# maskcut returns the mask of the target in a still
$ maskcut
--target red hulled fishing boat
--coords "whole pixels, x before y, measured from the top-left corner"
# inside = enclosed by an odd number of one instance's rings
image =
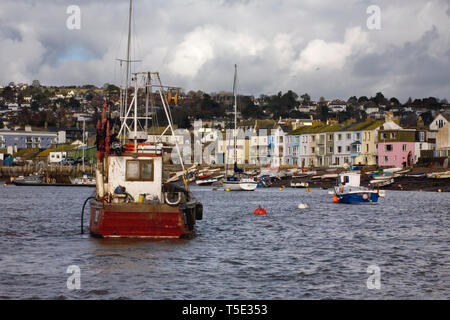
[[[149,112],[149,101],[154,102],[157,97],[168,122],[167,130],[175,134],[172,126],[168,93],[178,89],[163,86],[158,72],[145,72],[132,74],[134,93],[130,95],[131,103],[128,102],[129,45],[128,44],[127,67],[127,78],[124,89],[121,93],[119,116],[112,119],[110,107],[105,103],[103,107],[102,118],[97,125],[97,149],[96,194],[90,201],[90,220],[89,227],[91,235],[101,237],[173,238],[193,237],[196,221],[202,219],[203,206],[188,189],[184,166],[180,155],[179,159],[183,170],[179,176],[184,183],[164,181],[163,173],[164,165],[163,158],[164,152],[162,143],[148,143],[148,126],[156,112]],[[132,1],[130,1],[130,22],[132,10]],[[179,154],[178,144],[173,149]],[[138,101],[145,101],[145,105],[139,105]]]

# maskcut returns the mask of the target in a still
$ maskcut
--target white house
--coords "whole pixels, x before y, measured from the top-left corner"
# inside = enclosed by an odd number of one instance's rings
[[[353,141],[352,136],[352,132],[344,131],[334,132],[334,158],[333,160],[334,164],[341,166],[346,163],[351,165],[351,145]]]
[[[56,151],[58,152],[50,152],[49,155],[49,163],[59,163],[68,156],[66,152]]]
[[[435,117],[435,118],[430,125],[430,130],[436,130],[436,131],[440,129],[444,126],[449,123],[449,121],[450,117],[439,114],[439,115]]]
[[[446,157],[450,156],[450,123],[448,122],[440,128],[437,132],[436,137],[436,156],[439,157]]]

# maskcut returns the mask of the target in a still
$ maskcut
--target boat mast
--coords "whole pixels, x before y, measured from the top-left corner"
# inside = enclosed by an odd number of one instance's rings
[[[123,105],[127,106],[128,102],[128,90],[129,84],[130,64],[130,60],[131,40],[131,29],[132,9],[132,0],[130,0],[129,15],[128,36],[127,43],[127,47],[126,68],[126,78],[125,82],[124,103]],[[124,116],[123,115],[124,110],[122,106],[122,112],[121,110],[120,117]]]
[[[234,162],[237,163],[237,148],[236,150],[237,144],[237,101],[236,88],[237,70],[237,66],[235,63],[235,69],[233,86],[234,104],[234,130],[233,134],[234,138]]]
[[[84,161],[85,155],[85,150],[86,146],[85,141],[85,124],[86,120],[87,119],[83,118],[83,146],[82,159],[83,175],[85,171],[85,159]]]

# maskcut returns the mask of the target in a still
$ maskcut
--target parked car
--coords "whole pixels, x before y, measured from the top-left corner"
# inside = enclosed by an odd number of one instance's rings
[[[83,158],[81,157],[80,157],[76,159],[75,162],[76,165],[80,164],[80,166],[83,162]],[[85,165],[90,165],[91,163],[90,159],[85,157],[84,160]]]
[[[63,165],[73,165],[75,164],[75,160],[70,158],[66,158],[62,160],[61,160],[60,164]]]

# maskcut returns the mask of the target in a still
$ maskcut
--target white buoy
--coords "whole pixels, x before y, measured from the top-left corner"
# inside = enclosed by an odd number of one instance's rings
[[[302,204],[302,203],[298,205],[298,208],[301,209],[306,209],[310,207],[306,204]]]

